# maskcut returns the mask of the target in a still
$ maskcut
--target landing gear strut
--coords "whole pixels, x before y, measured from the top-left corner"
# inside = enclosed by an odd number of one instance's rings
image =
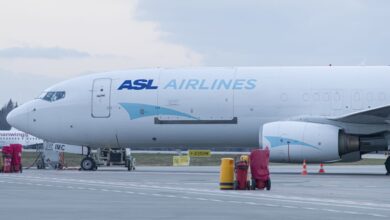
[[[94,171],[97,170],[97,165],[94,159],[92,158],[91,153],[91,149],[92,148],[88,147],[88,152],[86,157],[82,159],[80,166],[80,170]]]

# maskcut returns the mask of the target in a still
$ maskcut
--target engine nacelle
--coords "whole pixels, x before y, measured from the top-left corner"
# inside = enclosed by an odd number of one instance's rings
[[[308,162],[326,162],[339,161],[343,155],[353,152],[359,151],[359,137],[357,136],[345,134],[340,128],[332,125],[305,122],[287,121],[281,121],[264,124],[262,132],[262,139],[263,147],[268,147],[270,150],[270,160],[273,162],[292,162],[301,163],[304,159]]]

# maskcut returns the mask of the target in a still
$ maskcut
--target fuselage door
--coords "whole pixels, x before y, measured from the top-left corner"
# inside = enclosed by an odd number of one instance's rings
[[[108,78],[99,78],[101,79],[96,79],[93,81],[92,96],[92,117],[99,118],[106,118],[110,117],[110,113],[111,105],[110,101],[111,95],[111,85],[112,79]]]

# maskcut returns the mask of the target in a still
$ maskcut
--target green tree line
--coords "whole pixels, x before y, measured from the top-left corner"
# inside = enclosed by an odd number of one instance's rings
[[[18,106],[17,102],[14,102],[10,99],[8,103],[1,108],[0,113],[0,130],[10,130],[11,128],[11,127],[6,120],[8,113]]]

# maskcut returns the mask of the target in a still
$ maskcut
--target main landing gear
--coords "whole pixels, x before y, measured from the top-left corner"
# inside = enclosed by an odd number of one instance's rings
[[[91,149],[92,148],[88,147],[88,152],[85,158],[82,159],[80,166],[80,170],[90,171],[94,171],[97,170],[97,166],[96,162],[92,157],[91,153]]]

